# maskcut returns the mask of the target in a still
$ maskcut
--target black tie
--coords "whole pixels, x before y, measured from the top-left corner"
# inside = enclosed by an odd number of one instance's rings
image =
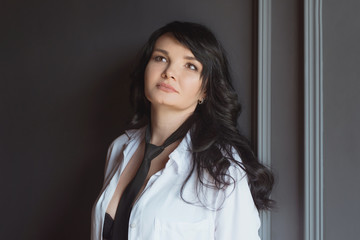
[[[144,183],[148,173],[151,164],[151,160],[158,156],[165,148],[177,140],[184,136],[184,129],[181,129],[182,125],[178,130],[176,130],[173,134],[167,138],[162,146],[156,146],[150,143],[151,134],[150,123],[146,130],[145,137],[145,146],[144,157],[142,162],[135,176],[128,185],[124,191],[119,202],[116,212],[113,229],[113,233],[112,240],[128,240],[128,230],[129,220],[133,202],[138,194]]]

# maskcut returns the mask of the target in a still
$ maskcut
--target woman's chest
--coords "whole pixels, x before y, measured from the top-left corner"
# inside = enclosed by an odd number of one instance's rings
[[[170,171],[163,171],[152,176],[149,181],[144,191],[134,206],[131,213],[129,225],[129,239],[185,239],[189,240],[194,239],[199,240],[204,239],[208,240],[214,238],[214,222],[216,210],[214,209],[216,198],[215,194],[198,192],[192,178],[190,178],[187,184],[183,187],[184,181],[184,176],[174,174]],[[205,196],[199,196],[205,201],[199,202],[198,194],[202,194]]]

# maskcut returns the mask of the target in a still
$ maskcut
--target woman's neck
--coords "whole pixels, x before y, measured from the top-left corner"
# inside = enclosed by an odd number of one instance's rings
[[[155,145],[159,146],[163,144],[166,139],[175,131],[179,128],[184,121],[193,113],[191,112],[177,111],[173,111],[169,110],[159,109],[152,107],[151,110],[151,138],[150,142]]]

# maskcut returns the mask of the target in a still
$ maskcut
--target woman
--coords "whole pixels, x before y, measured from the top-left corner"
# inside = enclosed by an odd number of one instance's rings
[[[172,22],[154,32],[144,47],[140,61],[133,74],[133,81],[131,89],[132,99],[135,106],[135,115],[132,121],[133,129],[116,139],[109,148],[105,170],[104,187],[93,209],[92,230],[92,239],[162,239],[167,240],[180,239],[185,240],[218,239],[222,240],[235,239],[253,240],[259,239],[258,232],[260,225],[258,210],[270,209],[272,201],[269,197],[273,184],[273,177],[270,171],[259,163],[244,137],[237,130],[237,120],[240,110],[236,94],[231,84],[227,60],[223,49],[212,33],[205,27],[199,24],[183,22]]]

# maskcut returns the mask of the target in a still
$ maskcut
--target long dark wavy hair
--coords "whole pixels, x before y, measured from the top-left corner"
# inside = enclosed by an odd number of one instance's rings
[[[203,65],[202,75],[202,89],[207,94],[204,103],[198,105],[193,113],[185,122],[180,129],[179,133],[183,136],[190,130],[193,159],[192,168],[181,189],[181,193],[193,172],[197,171],[198,181],[201,185],[218,189],[223,189],[232,184],[234,179],[229,175],[228,170],[232,164],[239,165],[247,174],[250,190],[256,206],[258,210],[269,210],[273,205],[270,195],[274,182],[273,176],[270,170],[259,162],[248,141],[239,131],[237,127],[237,120],[241,110],[241,106],[238,101],[237,95],[232,85],[227,59],[224,49],[209,29],[202,25],[194,23],[174,21],[157,30],[152,34],[142,50],[139,61],[132,74],[131,95],[131,101],[135,108],[135,114],[131,122],[132,127],[139,128],[149,123],[151,103],[146,99],[144,92],[144,77],[145,69],[152,54],[156,40],[165,33],[171,33],[177,40],[191,51],[199,62]],[[214,184],[210,186],[205,178],[205,172],[211,176]],[[242,161],[235,160],[232,153],[233,149],[237,151]]]

